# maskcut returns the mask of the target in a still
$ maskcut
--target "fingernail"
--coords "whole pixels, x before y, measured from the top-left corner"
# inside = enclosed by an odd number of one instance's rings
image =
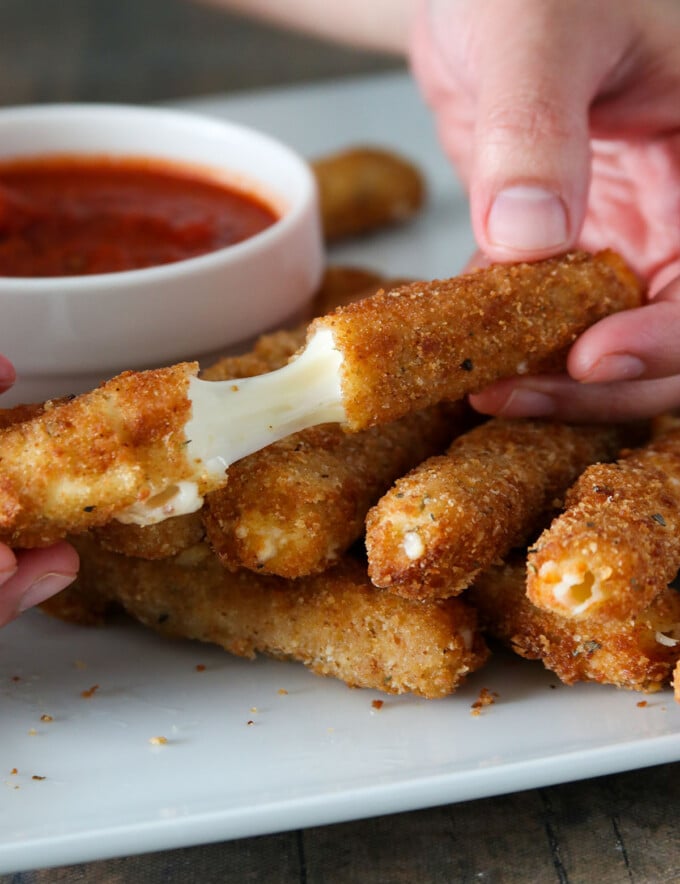
[[[18,610],[20,613],[38,605],[57,593],[72,583],[75,578],[76,574],[65,574],[52,572],[45,575],[30,586],[27,589],[21,596],[19,601]]]
[[[600,358],[580,380],[589,383],[618,381],[635,379],[643,375],[646,369],[645,363],[637,357],[627,354],[611,354]]]
[[[487,234],[491,243],[495,245],[525,251],[538,251],[558,248],[566,245],[568,238],[568,226],[566,209],[562,201],[556,194],[538,187],[530,186],[514,186],[501,191],[496,197],[489,213],[487,224]]]
[[[533,390],[523,389],[514,389],[501,409],[496,412],[500,416],[522,416],[545,417],[553,415],[556,409],[554,400],[549,396]]]

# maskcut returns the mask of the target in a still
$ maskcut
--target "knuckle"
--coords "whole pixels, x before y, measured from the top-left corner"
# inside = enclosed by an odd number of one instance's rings
[[[571,140],[576,130],[577,121],[568,115],[560,103],[540,94],[523,92],[514,94],[507,100],[494,103],[487,113],[484,128],[485,140],[489,143],[523,142],[562,141]]]

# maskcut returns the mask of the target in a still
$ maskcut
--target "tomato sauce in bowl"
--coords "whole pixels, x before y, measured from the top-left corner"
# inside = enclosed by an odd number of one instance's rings
[[[63,277],[127,271],[162,265],[206,254],[243,241],[272,226],[278,219],[277,213],[260,198],[188,168],[153,160],[73,156],[0,162],[0,277]]]

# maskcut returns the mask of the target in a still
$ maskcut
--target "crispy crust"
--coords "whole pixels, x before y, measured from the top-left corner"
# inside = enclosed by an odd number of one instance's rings
[[[638,282],[619,257],[610,251],[592,256],[581,252],[532,264],[497,265],[446,281],[414,283],[347,306],[310,324],[310,336],[325,328],[332,331],[335,346],[343,356],[342,384],[348,429],[355,430],[387,422],[446,399],[457,400],[507,375],[562,370],[568,348],[581,332],[608,313],[640,305],[641,291]]]
[[[165,558],[199,542],[204,537],[203,522],[196,513],[173,518],[145,527],[111,521],[97,530],[98,540],[107,548],[118,553],[150,559]],[[284,329],[260,336],[249,352],[224,357],[201,372],[203,379],[217,381],[256,376],[281,367],[304,345],[307,325],[303,324],[291,329]],[[326,272],[318,294],[312,306],[315,316],[322,309],[330,309],[340,303],[349,303],[354,299],[373,294],[383,279],[373,272],[358,268],[329,267]],[[306,450],[313,447],[315,438],[321,442],[331,433],[334,439],[342,435],[341,430],[312,429],[304,446]],[[233,465],[229,472],[229,482],[239,482],[240,465]],[[217,548],[221,548],[218,529],[213,524],[212,535]],[[319,452],[319,458],[323,458],[323,452]]]
[[[260,572],[294,578],[322,571],[336,561],[363,532],[365,516],[369,508],[396,478],[434,452],[442,450],[456,432],[465,427],[463,408],[437,406],[391,424],[350,435],[336,425],[325,425],[309,429],[282,440],[238,462],[230,468],[228,485],[207,496],[204,519],[208,539],[224,565],[232,569],[244,566]]]
[[[614,458],[623,442],[624,430],[614,427],[574,427],[556,423],[494,419],[455,439],[445,455],[428,459],[396,483],[367,515],[366,538],[370,577],[375,584],[409,598],[443,597],[460,593],[484,569],[503,558],[512,547],[523,544],[546,524],[548,517],[556,511],[567,488],[591,462]]]
[[[563,616],[622,619],[644,610],[675,576],[680,566],[680,429],[662,435],[614,464],[598,464],[587,469],[568,494],[565,510],[539,538],[528,558],[527,592],[534,604]]]
[[[199,545],[173,558],[154,563],[104,552],[91,538],[82,537],[75,539],[83,562],[77,583],[51,601],[50,613],[83,619],[79,612],[90,610],[102,615],[110,602],[117,602],[138,620],[162,634],[214,643],[239,656],[252,657],[259,653],[302,662],[317,674],[339,678],[352,686],[372,688],[391,693],[412,693],[435,699],[452,693],[468,674],[481,666],[488,656],[487,648],[476,628],[476,613],[459,599],[416,604],[373,589],[361,564],[349,558],[322,575],[293,582],[242,571],[234,574],[221,567],[206,545]]]
[[[525,565],[522,559],[482,574],[466,596],[478,609],[481,621],[488,632],[505,643],[521,656],[533,660],[539,660],[567,684],[583,681],[592,681],[640,691],[655,691],[669,683],[673,668],[680,657],[680,593],[672,589],[664,589],[647,609],[628,619],[600,621],[585,620],[577,623],[536,608],[527,598],[525,592]]]
[[[0,432],[0,541],[15,547],[45,546],[65,536],[105,523],[124,508],[149,495],[156,476],[175,482],[184,479],[192,472],[185,456],[185,424],[189,416],[188,382],[198,369],[194,363],[183,363],[167,369],[124,373],[91,392],[71,400],[48,403],[32,419],[10,425]]]
[[[616,256],[604,252],[595,258],[580,254],[539,264],[494,268],[444,283],[410,286],[354,304],[310,325],[312,332],[327,325],[344,357],[341,379],[349,429],[357,430],[391,421],[447,399],[457,399],[493,378],[517,369],[516,352],[526,354],[528,371],[553,366],[555,351],[562,351],[584,327],[604,314],[638,302],[639,291],[629,272]],[[103,523],[165,486],[193,477],[195,466],[186,460],[184,427],[191,411],[187,385],[197,366],[188,363],[147,372],[129,372],[72,401],[48,407],[42,415],[0,431],[0,540],[19,547],[41,545]],[[209,484],[200,476],[196,493],[201,495],[223,483],[223,476]]]
[[[201,511],[191,513],[169,518],[159,523],[143,526],[111,520],[101,527],[93,529],[93,534],[105,549],[125,555],[134,556],[151,560],[167,558],[202,541],[206,537]]]

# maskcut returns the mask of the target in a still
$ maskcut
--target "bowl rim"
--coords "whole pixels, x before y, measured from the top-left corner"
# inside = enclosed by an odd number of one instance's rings
[[[69,113],[88,113],[97,116],[132,114],[142,117],[154,116],[159,119],[186,125],[198,124],[205,129],[213,129],[216,133],[232,131],[244,135],[277,152],[298,169],[303,185],[299,195],[281,210],[278,219],[268,227],[242,241],[200,255],[150,267],[94,274],[45,277],[17,277],[0,275],[0,296],[17,293],[23,297],[44,296],[52,292],[64,293],[64,288],[68,286],[70,295],[92,295],[91,289],[101,286],[102,290],[129,286],[138,282],[146,284],[162,283],[169,278],[192,276],[197,272],[215,270],[227,260],[231,261],[267,248],[269,242],[284,236],[290,228],[295,226],[308,210],[310,202],[318,201],[318,189],[311,167],[302,156],[284,142],[260,130],[241,123],[191,110],[119,103],[72,102],[56,103],[18,105],[0,108],[0,128],[14,118],[21,120],[32,116],[61,118]],[[183,160],[178,157],[170,161],[181,167]],[[75,157],[95,152],[84,150],[81,154],[68,152]],[[59,155],[58,151],[46,151],[42,156]],[[150,150],[148,158],[154,160],[154,154]],[[249,176],[257,182],[257,173]]]

